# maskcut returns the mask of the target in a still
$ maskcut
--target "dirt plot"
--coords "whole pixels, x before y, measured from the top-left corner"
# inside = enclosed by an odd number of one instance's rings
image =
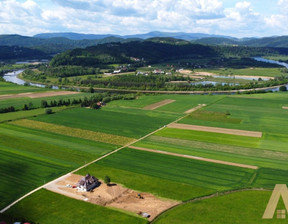
[[[288,107],[283,106],[282,109],[288,109]]]
[[[25,97],[34,98],[38,98],[54,96],[70,95],[75,94],[79,94],[79,92],[65,91],[51,91],[47,92],[31,93],[10,94],[12,95],[2,95],[0,96],[0,100],[4,99],[21,98]]]
[[[212,127],[205,126],[191,125],[178,123],[174,123],[167,126],[170,128],[173,128],[182,129],[199,131],[210,132],[218,133],[235,135],[252,137],[256,137],[261,138],[262,136],[262,132],[250,131],[241,130],[235,129],[231,129]]]
[[[205,104],[199,104],[199,105],[184,112],[186,114],[192,113],[193,112],[207,105]]]
[[[244,168],[254,169],[258,169],[258,167],[256,166],[243,164],[230,162],[218,160],[206,158],[194,156],[188,155],[186,155],[174,153],[158,150],[143,148],[141,147],[129,146],[129,148],[145,151],[152,152],[156,153],[169,155],[186,158],[197,160],[214,163],[233,166]]]
[[[147,213],[151,216],[148,220],[153,220],[157,215],[170,208],[180,203],[181,202],[166,199],[162,199],[158,198],[151,194],[147,193],[137,192],[131,189],[126,188],[118,184],[112,184],[108,186],[101,180],[101,185],[93,190],[93,192],[79,192],[76,188],[66,187],[68,185],[75,186],[82,176],[74,174],[70,174],[62,179],[53,182],[45,187],[45,188],[49,190],[69,197],[99,205],[104,206],[118,208],[126,210],[135,213],[143,212]],[[139,193],[143,199],[138,198]]]
[[[162,101],[161,101],[147,106],[142,109],[150,110],[154,110],[165,105],[175,102],[175,100],[167,99]]]

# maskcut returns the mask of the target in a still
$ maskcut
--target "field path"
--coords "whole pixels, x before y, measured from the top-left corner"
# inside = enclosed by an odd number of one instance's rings
[[[180,157],[192,159],[197,160],[214,163],[226,165],[239,167],[244,168],[253,169],[255,170],[259,168],[256,166],[243,164],[230,162],[218,160],[206,158],[194,156],[188,155],[179,154],[175,153],[158,150],[150,149],[139,147],[134,146],[130,146],[128,147],[134,149],[138,150],[145,151],[162,154],[176,156],[176,157]]]
[[[186,114],[188,114],[194,112],[199,109],[206,106],[206,104],[199,104],[199,105],[184,112]]]
[[[154,110],[165,105],[175,102],[175,100],[167,99],[150,105],[144,107],[143,109],[150,110]]]
[[[50,91],[46,92],[30,93],[28,93],[13,94],[7,95],[2,95],[0,96],[0,100],[6,99],[21,98],[25,97],[34,98],[38,98],[54,96],[70,95],[75,94],[79,94],[79,92],[65,91]]]
[[[203,126],[193,125],[178,123],[174,123],[167,126],[170,128],[180,129],[189,130],[202,131],[206,132],[210,132],[226,134],[244,136],[261,138],[262,136],[262,132],[250,131],[236,129],[232,129],[213,127]]]

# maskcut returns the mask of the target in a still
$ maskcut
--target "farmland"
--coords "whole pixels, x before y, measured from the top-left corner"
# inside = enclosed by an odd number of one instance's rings
[[[8,124],[0,124],[0,134],[1,171],[0,180],[1,202],[1,208],[19,197],[29,191],[44,183],[49,181],[82,165],[116,148],[113,145],[76,138],[69,137],[23,127],[20,127]],[[12,191],[8,189],[16,189]]]
[[[181,205],[163,214],[156,220],[152,223],[159,224],[183,224],[198,223],[207,224],[211,223],[220,224],[229,224],[233,223],[238,224],[266,224],[273,223],[271,224],[285,223],[285,219],[262,220],[262,217],[269,199],[271,192],[263,191],[243,191],[226,195],[189,203]],[[283,203],[279,202],[278,209],[283,208]]]
[[[191,198],[208,194],[217,191],[227,190],[227,189],[244,187],[246,182],[248,182],[254,173],[252,170],[235,167],[227,168],[227,166],[223,165],[181,158],[167,155],[163,155],[131,149],[125,149],[106,158],[91,166],[91,168],[85,168],[80,174],[87,172],[87,171],[101,177],[107,175],[105,172],[109,172],[113,181],[121,183],[128,187],[132,187],[142,191],[147,191],[163,197],[179,200],[187,200]],[[140,184],[135,184],[133,179],[140,174],[142,180]],[[187,185],[183,192],[178,188],[183,184]],[[152,176],[154,180],[152,184],[147,184],[151,178]],[[164,190],[168,183],[170,189]],[[102,172],[99,167],[105,167]],[[130,172],[130,175],[125,174]]]
[[[39,114],[35,117],[31,115],[27,118],[1,124],[0,129],[1,134],[0,147],[2,161],[0,165],[6,168],[1,172],[0,188],[3,195],[7,190],[7,175],[12,175],[14,188],[19,185],[20,177],[23,184],[11,193],[5,194],[5,202],[1,204],[1,208],[27,192],[42,184],[71,171],[109,152],[134,141],[160,128],[157,132],[133,144],[134,146],[174,153],[243,164],[260,167],[256,170],[150,152],[137,150],[127,147],[76,172],[81,175],[89,173],[103,180],[108,175],[112,182],[140,192],[148,192],[160,197],[185,202],[195,198],[235,189],[252,188],[273,189],[275,183],[288,183],[287,167],[288,159],[287,111],[281,108],[288,105],[286,92],[253,95],[193,95],[189,96],[173,95],[143,95],[134,100],[120,100],[111,102],[99,110],[68,107],[51,115]],[[199,223],[202,216],[205,216],[202,223],[211,223],[212,218],[225,222],[220,216],[226,217],[229,224],[236,215],[237,209],[247,215],[250,222],[259,223],[271,191],[244,191],[198,201],[185,203],[162,214],[154,223]],[[59,201],[53,203],[50,216],[28,214],[27,218],[42,223],[51,223],[59,216],[68,223],[75,216],[55,212],[62,205],[59,211],[72,210],[69,204],[90,210],[95,205],[83,205],[84,202],[74,200],[57,195]],[[229,134],[174,128],[168,124],[184,116],[177,124],[199,125],[213,127],[263,132],[261,137],[242,136]],[[6,211],[6,215],[16,214],[23,217],[26,212],[25,207],[40,200],[51,204],[49,196],[54,197],[52,193],[42,189]],[[115,223],[114,218],[119,212],[125,221],[118,223],[145,223],[145,220],[127,213],[97,206],[93,210],[106,214],[111,223]],[[248,201],[255,196],[255,203],[263,203],[255,212],[255,216],[243,206],[239,199]],[[230,218],[219,212],[219,217],[206,214],[215,213],[219,210],[227,211],[231,206],[232,214]],[[151,110],[144,108],[169,99],[170,103]],[[185,114],[187,110],[197,107],[200,103],[207,105],[191,113]],[[30,210],[43,215],[44,206]],[[236,219],[235,223],[241,223],[241,219]],[[234,207],[230,204],[234,199]],[[13,159],[14,163],[8,164]]]
[[[175,120],[180,116],[176,114],[166,113],[162,113],[154,111],[147,111],[138,109],[116,108],[107,108],[107,110],[104,106],[101,110],[94,110],[83,108],[76,108],[72,110],[66,110],[61,113],[54,114],[50,116],[41,116],[32,119],[38,121],[61,125],[73,128],[79,128],[88,130],[93,131],[122,136],[133,138],[139,138]]]

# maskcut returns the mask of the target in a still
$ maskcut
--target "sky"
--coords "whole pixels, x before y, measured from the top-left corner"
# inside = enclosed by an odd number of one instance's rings
[[[64,32],[71,32],[91,34],[113,34],[124,35],[146,33],[153,31],[174,32],[201,33],[231,36],[240,38],[243,37],[258,37],[288,35],[288,0],[186,0],[77,0],[0,0],[0,34],[17,34],[31,36],[39,33]]]

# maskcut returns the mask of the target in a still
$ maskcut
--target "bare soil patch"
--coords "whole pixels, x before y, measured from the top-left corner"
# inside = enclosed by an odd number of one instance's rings
[[[111,184],[111,186],[107,186],[102,180],[100,186],[96,188],[91,192],[78,192],[76,188],[72,188],[66,187],[68,184],[72,186],[76,186],[78,182],[82,177],[81,175],[71,174],[61,179],[59,179],[46,186],[45,188],[51,191],[73,198],[91,203],[96,204],[103,206],[112,207],[123,209],[135,213],[144,212],[150,215],[149,221],[153,220],[157,215],[170,208],[180,203],[180,202],[171,200],[161,199],[151,194],[142,192],[137,192],[131,189],[126,188],[118,184]],[[142,200],[138,196],[139,193],[143,198]]]
[[[261,138],[262,136],[262,132],[250,131],[241,130],[235,129],[231,129],[212,127],[204,126],[192,125],[176,123],[174,123],[169,125],[168,126],[168,127],[173,128],[189,130],[194,130],[198,131],[211,132],[218,133],[235,135],[252,137],[256,137]]]
[[[205,104],[199,104],[199,105],[184,112],[186,114],[192,113],[193,112],[207,105]]]
[[[175,153],[158,150],[144,148],[140,147],[130,146],[128,147],[134,149],[139,150],[151,152],[162,154],[170,155],[180,157],[186,158],[203,161],[209,162],[226,165],[234,166],[244,168],[254,169],[258,169],[258,167],[256,166],[243,164],[230,162],[225,161],[217,160],[206,158],[194,156],[188,155],[179,154]]]
[[[147,106],[142,109],[150,110],[154,110],[165,105],[175,102],[175,100],[167,99],[162,101],[161,101]]]
[[[181,69],[180,68],[179,73],[184,74],[190,74],[193,72],[190,70]]]
[[[0,96],[0,100],[4,99],[21,98],[25,97],[34,98],[38,98],[54,96],[69,95],[75,94],[79,94],[79,92],[65,91],[51,91],[47,92],[31,93],[22,93],[18,94],[4,95]]]
[[[288,107],[284,106],[283,105],[282,109],[288,109]]]

